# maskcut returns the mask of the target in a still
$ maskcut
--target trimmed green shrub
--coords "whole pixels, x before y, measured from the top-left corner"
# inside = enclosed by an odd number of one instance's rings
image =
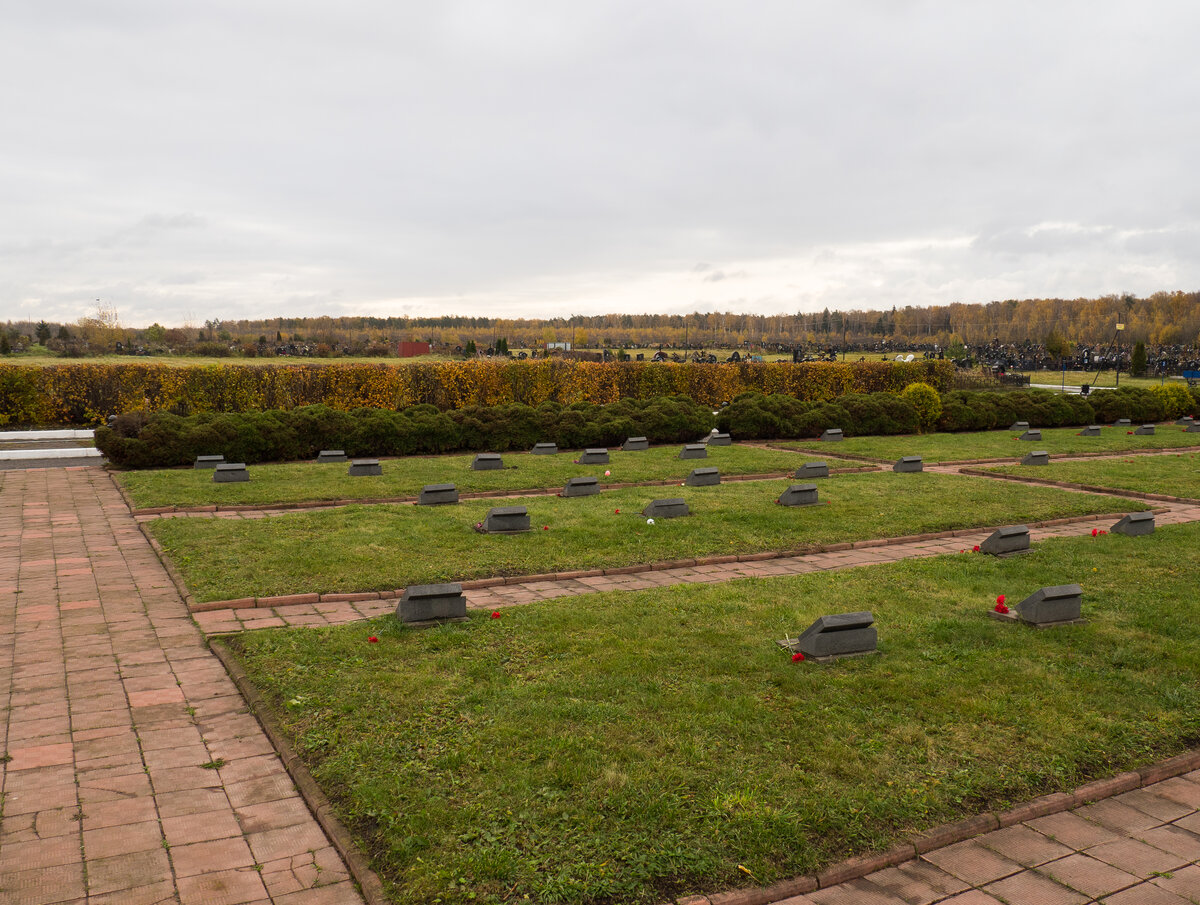
[[[400,410],[361,407],[345,413],[320,404],[283,411],[214,414],[204,413],[183,417],[168,413],[131,412],[117,417],[111,425],[96,428],[96,446],[112,463],[129,469],[190,465],[198,455],[223,454],[227,461],[256,462],[312,459],[323,449],[342,449],[350,456],[397,456],[463,451],[530,449],[538,441],[552,441],[564,448],[618,445],[631,435],[643,435],[656,444],[700,439],[714,426],[711,410],[683,396],[642,400],[629,399],[607,405],[544,403],[536,408],[518,404],[467,408],[446,413],[427,403]]]
[[[942,402],[937,390],[927,384],[918,382],[909,385],[901,392],[900,397],[909,403],[916,411],[921,430],[925,431],[936,425],[942,413]]]
[[[1148,388],[1162,403],[1164,411],[1164,418],[1172,419],[1193,413],[1196,407],[1196,399],[1186,386],[1178,383],[1169,383],[1158,386]]]

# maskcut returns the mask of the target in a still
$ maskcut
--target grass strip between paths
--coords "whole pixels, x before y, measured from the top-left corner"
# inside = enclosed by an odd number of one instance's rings
[[[1017,460],[1033,450],[1046,450],[1051,456],[1093,453],[1119,454],[1137,451],[1200,447],[1200,434],[1187,434],[1181,426],[1159,425],[1154,436],[1134,436],[1125,428],[1103,426],[1100,437],[1079,437],[1079,427],[1041,429],[1042,441],[1019,441],[1020,432],[1000,431],[893,436],[850,437],[840,442],[798,441],[775,441],[774,445],[798,450],[810,455],[825,454],[836,457],[839,453],[870,457],[883,461],[894,461],[905,455],[919,455],[928,463],[1011,457]]]
[[[197,602],[298,593],[388,590],[413,584],[622,566],[704,556],[797,550],[825,544],[1146,508],[1142,503],[1055,489],[954,475],[874,473],[840,475],[818,483],[821,505],[783,508],[774,501],[790,481],[744,482],[704,488],[629,488],[582,498],[539,497],[525,500],[534,531],[516,535],[481,535],[473,529],[497,500],[468,501],[454,506],[375,505],[293,513],[254,520],[197,518],[156,520],[148,526],[181,573]],[[649,524],[640,511],[655,497],[683,497],[693,515]]]
[[[1022,476],[1044,480],[1063,481],[1144,493],[1151,493],[1189,499],[1200,499],[1200,453],[1183,453],[1149,457],[1141,456],[1083,461],[1052,462],[1047,466],[1000,466],[981,469],[990,472]]]
[[[212,471],[177,469],[120,472],[113,474],[138,508],[257,504],[348,499],[415,497],[426,484],[455,483],[460,492],[560,488],[573,476],[595,476],[603,483],[631,483],[684,478],[695,467],[716,467],[728,475],[782,473],[794,470],[810,458],[793,452],[741,445],[709,448],[706,460],[679,460],[680,445],[635,452],[610,451],[609,465],[575,465],[578,452],[549,455],[503,453],[504,470],[471,471],[472,454],[382,460],[382,476],[348,477],[348,464],[297,463],[248,466],[252,480],[242,483],[214,484]],[[853,467],[860,463],[844,461],[836,464]]]
[[[1044,541],[1025,557],[942,556],[841,572],[599,595],[579,600],[544,601],[428,631],[404,629],[391,617],[341,627],[262,630],[228,639],[341,817],[361,840],[391,897],[398,903],[590,902],[651,903],[812,872],[843,857],[885,848],[911,832],[1138,767],[1200,742],[1200,601],[1193,589],[1200,562],[1200,525],[1188,524],[1136,539],[1113,535]],[[792,662],[773,640],[798,633],[820,614],[862,609],[874,612],[883,655],[826,666]],[[1070,582],[1083,585],[1085,624],[1042,631],[987,618],[997,593],[1015,603],[1039,587]]]

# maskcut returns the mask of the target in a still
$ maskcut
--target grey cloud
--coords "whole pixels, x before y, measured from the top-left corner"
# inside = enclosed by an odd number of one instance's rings
[[[290,314],[288,306],[477,312],[483,298],[506,298],[532,315],[576,307],[648,309],[627,288],[652,274],[678,274],[680,286],[702,284],[694,275],[746,270],[759,281],[762,261],[795,260],[776,288],[744,293],[744,305],[846,307],[992,298],[992,293],[1082,295],[1132,273],[1131,291],[1193,287],[1200,272],[1186,241],[1200,215],[1192,171],[1200,146],[1200,66],[1191,50],[1200,8],[1185,2],[946,4],[923,0],[834,4],[680,2],[599,4],[362,1],[344,9],[281,2],[182,5],[130,0],[16,5],[0,35],[0,77],[14,87],[0,129],[6,160],[0,164],[0,248],[7,270],[0,315],[29,298],[68,308],[113,290],[128,319],[171,321],[174,312]],[[913,252],[889,264],[855,255],[853,248],[945,235],[978,237],[969,250]],[[821,288],[802,288],[810,268],[833,274]],[[204,274],[193,283],[170,282],[178,274]],[[1080,232],[1032,227],[1078,223]]]

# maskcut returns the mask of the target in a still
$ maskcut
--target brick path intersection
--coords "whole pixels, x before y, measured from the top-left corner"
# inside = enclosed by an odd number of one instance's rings
[[[14,905],[175,903],[179,905],[326,905],[362,902],[342,861],[310,813],[256,720],[200,634],[272,625],[340,623],[391,611],[394,601],[381,600],[197,613],[194,620],[106,472],[96,466],[0,473],[0,720],[0,902]],[[1023,819],[851,880],[812,890],[795,881],[787,905],[830,905],[1107,903],[1111,905],[1177,905],[1200,902],[1200,769],[1146,785],[1133,773],[1109,783],[1122,794]],[[558,596],[829,569],[956,551],[978,540],[957,537],[802,557],[665,570],[631,575],[519,583],[470,591],[471,606],[491,608]],[[1166,502],[1159,524],[1200,519],[1200,505]],[[733,905],[764,899],[750,890],[711,896],[711,905]],[[1091,531],[1088,524],[1034,530],[1034,538]]]

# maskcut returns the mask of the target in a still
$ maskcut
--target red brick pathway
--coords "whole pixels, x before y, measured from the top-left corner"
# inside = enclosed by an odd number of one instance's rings
[[[7,759],[0,767],[4,809],[0,829],[0,901],[14,905],[176,903],[180,905],[321,905],[360,902],[337,855],[319,829],[235,688],[213,656],[107,474],[98,467],[0,473],[0,730]],[[1200,902],[1200,775],[1199,771],[1092,804],[981,835],[849,882],[783,900],[790,905],[832,905],[1105,903],[1109,905],[1180,905]],[[488,608],[559,596],[840,568],[962,550],[986,536],[968,537],[766,561],[554,582],[542,581],[471,591],[471,606]],[[388,600],[196,614],[209,632],[270,625],[345,622],[391,610]],[[1170,504],[1159,524],[1200,519],[1200,505]],[[1034,539],[1090,532],[1090,526],[1079,524],[1034,530]]]
[[[991,532],[991,528],[955,537],[891,544],[883,546],[747,562],[674,568],[626,575],[609,575],[576,579],[538,580],[465,591],[469,608],[492,610],[537,600],[618,590],[640,590],[686,583],[714,583],[750,577],[766,577],[843,569],[877,563],[893,562],[909,558],[961,552],[981,543]],[[369,600],[236,609],[220,609],[194,613],[194,618],[206,633],[221,633],[287,625],[318,625],[341,624],[394,612],[395,600]],[[1030,529],[1032,541],[1089,534],[1094,527],[1111,527],[1111,523],[1084,519],[1065,525]],[[1200,503],[1154,503],[1155,507],[1168,510],[1155,516],[1159,526],[1200,520]],[[1121,511],[1123,499],[1115,497],[1113,511]]]
[[[176,903],[182,905],[325,905],[361,902],[343,865],[296,791],[280,761],[219,662],[207,650],[180,597],[103,469],[83,467],[0,472],[0,744],[3,817],[0,826],[0,901],[8,905]]]

